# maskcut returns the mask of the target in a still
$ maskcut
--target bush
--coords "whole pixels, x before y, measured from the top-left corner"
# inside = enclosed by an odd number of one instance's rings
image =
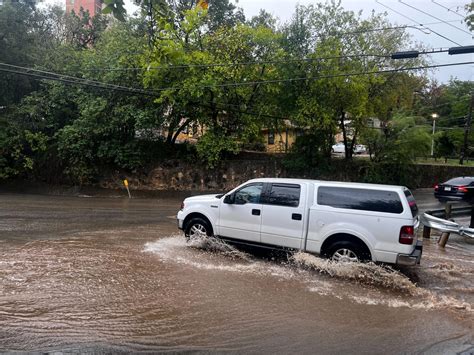
[[[298,137],[283,161],[283,166],[290,173],[303,174],[311,176],[327,170],[329,166],[329,161],[327,157],[328,156],[324,148],[326,145],[326,137],[322,134],[315,133]]]
[[[228,153],[237,154],[239,151],[239,147],[235,140],[231,137],[224,134],[219,134],[219,132],[212,131],[208,131],[200,138],[196,146],[198,156],[207,166],[211,168],[216,166],[221,159],[224,153]]]

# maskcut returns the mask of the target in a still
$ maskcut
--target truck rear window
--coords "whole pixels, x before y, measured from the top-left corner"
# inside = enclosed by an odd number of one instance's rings
[[[362,210],[380,212],[399,214],[403,212],[403,207],[399,196],[397,192],[389,191],[365,189],[322,186],[318,190],[318,198],[317,203],[320,205],[324,205],[338,208]]]

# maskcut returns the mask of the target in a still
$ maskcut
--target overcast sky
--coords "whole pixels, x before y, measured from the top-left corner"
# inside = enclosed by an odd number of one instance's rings
[[[466,26],[461,22],[462,18],[453,11],[458,11],[463,14],[462,8],[469,0],[454,1],[450,0],[432,0],[401,0],[406,3],[444,21],[456,20],[456,22],[428,25],[430,29],[464,46],[474,44],[471,34],[460,31],[452,26],[458,27],[469,32]],[[398,0],[380,0],[378,1],[408,17],[404,17],[371,0],[342,0],[343,7],[349,10],[356,11],[363,10],[363,15],[369,16],[372,10],[379,13],[387,12],[390,21],[399,25],[411,25],[438,22],[438,20],[405,5]],[[237,6],[242,7],[247,18],[257,15],[260,9],[264,9],[280,19],[281,23],[289,21],[297,4],[306,5],[323,2],[319,0],[233,0]],[[465,65],[452,67],[439,68],[432,74],[438,81],[445,82],[452,77],[456,77],[462,80],[474,80],[474,65]],[[409,29],[408,32],[413,35],[414,40],[422,43],[429,48],[446,48],[458,45],[433,33],[427,34],[415,29]],[[432,55],[433,64],[441,64],[474,61],[474,54],[470,54],[450,56],[446,53]],[[134,8],[130,0],[125,0],[129,14]],[[46,3],[64,3],[65,0],[45,0]],[[448,7],[451,12],[441,6]]]

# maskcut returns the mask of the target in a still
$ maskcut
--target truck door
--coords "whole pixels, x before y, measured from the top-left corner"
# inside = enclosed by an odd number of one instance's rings
[[[263,183],[249,183],[233,193],[233,203],[224,203],[224,199],[220,202],[219,227],[219,236],[256,242],[260,242],[261,215],[262,209],[262,205],[260,200],[263,187]]]
[[[262,197],[263,208],[262,213],[261,242],[264,243],[293,248],[300,248],[301,246],[305,221],[306,195],[306,184],[273,183],[268,185]]]

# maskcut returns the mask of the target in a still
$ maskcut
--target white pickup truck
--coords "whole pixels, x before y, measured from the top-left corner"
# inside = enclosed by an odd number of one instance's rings
[[[295,179],[263,178],[251,180],[222,195],[205,195],[192,197],[185,199],[177,216],[179,229],[183,229],[187,238],[205,235],[213,235],[234,243],[256,245],[277,248],[290,248],[317,254],[338,261],[370,261],[404,265],[419,265],[422,251],[421,239],[418,242],[416,231],[419,224],[417,214],[418,210],[412,194],[406,187],[397,186]]]

